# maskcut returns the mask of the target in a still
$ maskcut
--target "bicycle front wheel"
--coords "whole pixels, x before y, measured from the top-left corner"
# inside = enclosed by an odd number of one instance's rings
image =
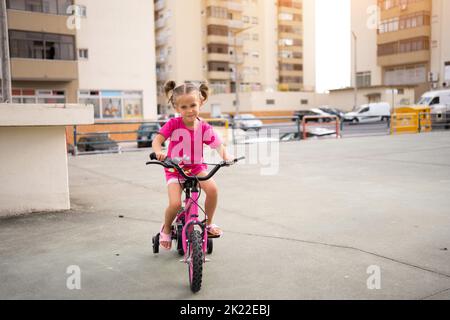
[[[197,230],[193,230],[190,236],[189,248],[189,252],[190,256],[188,267],[189,271],[189,278],[191,291],[195,293],[199,291],[201,287],[202,282],[203,256],[204,254],[202,248],[202,237],[201,233]]]

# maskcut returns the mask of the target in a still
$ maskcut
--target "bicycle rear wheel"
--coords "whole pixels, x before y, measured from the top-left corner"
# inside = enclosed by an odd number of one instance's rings
[[[202,237],[201,233],[197,230],[193,230],[190,237],[189,247],[189,251],[190,257],[188,266],[189,274],[189,278],[191,291],[195,293],[199,291],[201,287],[202,282],[203,256],[204,254],[202,248]]]

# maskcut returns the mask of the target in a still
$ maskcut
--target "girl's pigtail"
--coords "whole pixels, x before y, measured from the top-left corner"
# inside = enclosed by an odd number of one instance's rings
[[[207,101],[207,100],[209,96],[209,88],[207,84],[206,83],[202,83],[199,88],[200,94],[203,102]]]
[[[164,85],[164,92],[167,98],[168,98],[168,102],[172,104],[173,106],[173,90],[175,89],[176,85],[175,81],[171,80],[168,80]]]

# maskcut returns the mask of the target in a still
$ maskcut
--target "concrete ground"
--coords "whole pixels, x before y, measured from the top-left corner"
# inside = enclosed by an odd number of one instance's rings
[[[215,222],[225,230],[224,236],[214,241],[214,251],[205,267],[202,290],[194,295],[189,291],[186,265],[179,262],[179,257],[175,251],[152,254],[151,236],[159,230],[167,202],[166,187],[161,167],[144,165],[150,150],[118,154],[80,156],[69,158],[69,167],[72,210],[67,212],[41,213],[0,220],[0,299],[450,299],[450,133],[443,132],[417,135],[389,136],[284,143],[279,146],[279,172],[274,175],[260,175],[264,164],[245,163],[219,171],[216,177],[220,190],[220,199]],[[74,265],[81,269],[81,289],[68,290],[66,283],[74,278],[67,270]],[[373,281],[373,270],[379,271],[379,282]],[[368,284],[379,284],[379,289],[368,289]],[[263,145],[253,145],[261,150]]]

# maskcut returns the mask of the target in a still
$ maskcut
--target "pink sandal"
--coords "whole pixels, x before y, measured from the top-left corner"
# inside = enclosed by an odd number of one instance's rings
[[[208,233],[208,238],[218,238],[223,235],[223,231],[216,225],[215,224],[211,224],[206,226],[206,229]],[[216,232],[212,232],[212,231],[216,231]],[[217,232],[218,230],[218,233],[215,233]]]
[[[161,228],[160,234],[159,241],[161,247],[166,250],[170,250],[171,249],[172,241],[172,237],[171,233],[167,234],[163,232],[164,228],[164,223]],[[167,242],[169,243],[169,247],[167,248],[162,245],[161,242]]]

